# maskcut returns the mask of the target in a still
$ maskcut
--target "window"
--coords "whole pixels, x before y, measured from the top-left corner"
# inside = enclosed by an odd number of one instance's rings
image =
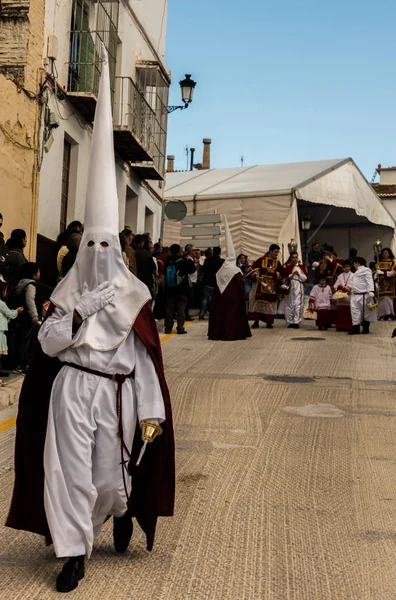
[[[71,143],[64,139],[63,165],[62,166],[62,181],[61,200],[60,223],[60,232],[66,231],[67,223],[67,215],[69,194],[70,174],[71,150]]]

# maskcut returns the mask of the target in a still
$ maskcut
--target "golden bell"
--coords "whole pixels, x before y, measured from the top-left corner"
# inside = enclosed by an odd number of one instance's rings
[[[140,421],[140,427],[142,431],[142,440],[149,443],[153,442],[155,438],[163,433],[161,426],[157,423],[152,421],[146,420]]]

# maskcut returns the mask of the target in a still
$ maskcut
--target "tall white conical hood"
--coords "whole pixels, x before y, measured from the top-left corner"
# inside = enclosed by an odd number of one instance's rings
[[[116,295],[113,302],[97,313],[89,317],[82,325],[73,346],[89,345],[93,350],[108,351],[120,345],[130,332],[134,322],[143,305],[151,298],[148,288],[129,271],[124,263],[118,234],[119,226],[118,204],[113,139],[113,129],[109,69],[107,53],[103,45],[102,73],[100,81],[93,133],[91,159],[87,190],[84,231],[82,240],[75,264],[64,279],[58,285],[51,298],[52,303],[66,314],[72,313],[84,291],[91,291],[107,280],[115,287]]]
[[[106,232],[117,236],[119,232],[119,214],[115,166],[110,81],[108,57],[104,44],[102,46],[102,72],[99,85],[98,100],[95,113],[95,120],[93,134],[91,160],[89,173],[85,212],[84,228],[86,233]]]
[[[241,271],[236,264],[236,254],[231,234],[226,216],[224,216],[224,228],[226,248],[226,259],[216,275],[216,281],[221,294],[224,292],[228,285],[235,275],[240,274],[241,276]]]

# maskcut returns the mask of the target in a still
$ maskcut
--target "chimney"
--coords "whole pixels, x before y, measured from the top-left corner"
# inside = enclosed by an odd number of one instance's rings
[[[210,169],[210,162],[211,164],[210,155],[210,145],[212,140],[207,138],[206,137],[203,141],[204,147],[203,152],[202,169]]]
[[[173,155],[168,155],[167,158],[167,167],[166,172],[170,173],[174,172],[174,166],[175,156]]]
[[[190,148],[190,152],[191,156],[190,161],[190,171],[193,171],[194,165],[194,158],[195,148]]]

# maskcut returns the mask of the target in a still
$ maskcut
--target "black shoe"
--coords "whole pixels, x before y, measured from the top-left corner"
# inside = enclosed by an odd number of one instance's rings
[[[63,593],[67,593],[77,588],[79,581],[85,576],[84,556],[79,556],[77,557],[71,557],[64,565],[56,580],[56,591]]]
[[[177,334],[186,334],[188,333],[186,329],[182,329],[184,330],[177,331]]]
[[[364,322],[363,325],[363,329],[362,333],[364,334],[368,334],[370,333],[369,329],[370,327],[370,323],[368,322]]]
[[[360,334],[360,326],[353,326],[352,330],[348,332],[348,335],[356,335]]]
[[[286,327],[288,328],[292,328],[293,330],[294,326],[293,324],[290,324]]]
[[[257,321],[255,321],[251,327],[251,329],[258,329],[259,327],[259,322]]]
[[[205,317],[203,316],[199,316],[199,320],[205,320]]]
[[[273,325],[269,323],[267,323],[266,328],[269,329],[273,329]]]
[[[133,533],[133,524],[132,519],[128,511],[121,517],[113,517],[113,537],[115,550],[119,553],[125,553],[129,546],[130,541]]]
[[[293,328],[295,329],[299,329],[300,327],[300,325],[298,324],[294,324]]]
[[[169,335],[170,334],[172,333],[172,330],[165,330],[165,334]]]

